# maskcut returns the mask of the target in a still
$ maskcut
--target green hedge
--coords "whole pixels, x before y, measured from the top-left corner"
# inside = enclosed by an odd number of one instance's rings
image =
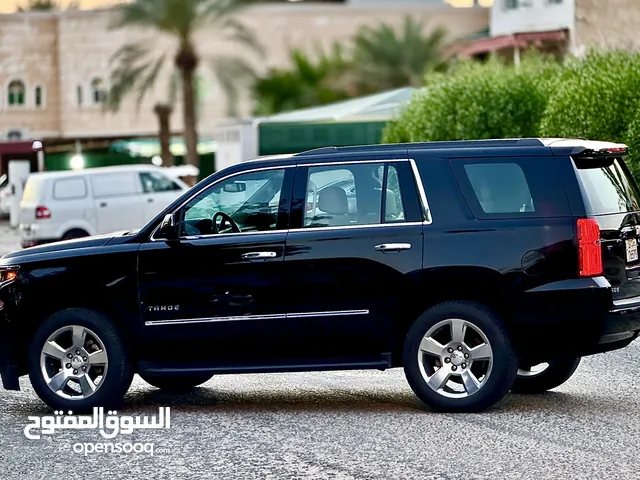
[[[518,69],[494,59],[486,63],[463,62],[447,74],[428,75],[425,79],[425,88],[418,92],[399,117],[388,123],[383,134],[383,141],[389,143],[423,141],[525,137],[574,137],[623,142],[627,143],[632,149],[630,164],[635,172],[640,173],[640,54],[625,52],[592,52],[581,59],[571,59],[562,64],[532,53],[525,56]]]
[[[629,163],[634,172],[638,173],[638,161],[640,157],[640,109],[640,55],[626,52],[613,52],[605,53],[591,52],[585,59],[569,61],[550,95],[548,107],[541,125],[540,134],[544,136],[563,137],[575,137],[627,143],[631,148]]]

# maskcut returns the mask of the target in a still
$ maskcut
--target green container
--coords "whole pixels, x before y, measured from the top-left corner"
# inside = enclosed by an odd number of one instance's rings
[[[259,136],[259,155],[270,155],[294,153],[327,146],[344,146],[367,145],[380,143],[383,129],[387,121],[368,121],[366,122],[341,122],[319,123],[261,123],[258,128]]]

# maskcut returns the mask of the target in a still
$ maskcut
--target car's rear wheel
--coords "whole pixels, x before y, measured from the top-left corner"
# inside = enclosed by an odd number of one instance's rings
[[[208,381],[213,376],[209,374],[201,375],[179,376],[152,376],[144,374],[139,374],[144,381],[157,388],[172,392],[186,392]]]
[[[490,309],[477,303],[464,301],[453,301],[439,304],[425,311],[412,326],[406,337],[403,355],[404,367],[408,382],[418,397],[433,410],[455,412],[479,412],[497,403],[509,390],[516,376],[518,362],[507,332],[498,315]]]
[[[555,360],[537,365],[521,364],[518,369],[516,379],[511,388],[511,392],[525,394],[537,394],[542,393],[557,387],[564,383],[574,374],[580,363],[582,357],[570,357]]]
[[[78,412],[90,410],[94,407],[114,407],[118,405],[131,384],[133,373],[122,334],[106,316],[96,311],[84,309],[67,309],[54,314],[43,323],[36,332],[29,348],[29,374],[32,385],[40,398],[53,409]]]

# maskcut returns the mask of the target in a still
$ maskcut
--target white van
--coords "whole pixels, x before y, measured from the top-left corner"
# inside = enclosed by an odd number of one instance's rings
[[[189,188],[184,182],[167,174],[167,169],[150,165],[133,165],[95,168],[77,171],[43,172],[31,174],[27,180],[20,205],[19,230],[21,244],[24,248],[55,241],[140,228]]]

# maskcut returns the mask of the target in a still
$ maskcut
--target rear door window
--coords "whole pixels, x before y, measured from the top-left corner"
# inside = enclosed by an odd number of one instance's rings
[[[478,219],[505,218],[563,217],[571,215],[557,165],[557,159],[547,158],[484,158],[482,159],[452,159],[450,164],[467,203],[473,215]]]
[[[600,160],[588,159],[574,159],[578,181],[582,191],[587,215],[596,215],[631,212],[640,210],[640,193],[634,179],[621,158],[609,158]]]

